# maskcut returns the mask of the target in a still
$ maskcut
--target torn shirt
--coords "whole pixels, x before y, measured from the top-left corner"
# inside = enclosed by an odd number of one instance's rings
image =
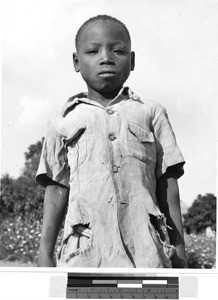
[[[171,267],[170,258],[165,250],[173,247],[161,239],[150,221],[149,215],[155,215],[166,226],[158,205],[156,197],[156,180],[165,173],[167,168],[173,165],[176,169],[179,178],[183,173],[184,159],[179,149],[165,109],[158,103],[148,100],[141,99],[128,88],[123,88],[117,97],[108,103],[105,107],[95,101],[89,100],[84,92],[69,99],[62,110],[62,115],[56,114],[50,119],[48,132],[44,142],[41,158],[36,178],[39,183],[45,186],[48,178],[70,188],[68,208],[65,221],[63,242],[58,259],[58,266],[85,267],[137,267],[146,268]],[[88,228],[92,234],[88,237],[83,234],[83,230],[77,231],[78,227],[83,226],[84,232]]]

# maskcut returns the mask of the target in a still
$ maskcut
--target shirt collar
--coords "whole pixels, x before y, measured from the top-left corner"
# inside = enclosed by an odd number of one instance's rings
[[[61,111],[62,116],[65,117],[69,111],[70,109],[71,111],[74,107],[75,106],[81,102],[89,104],[94,104],[95,106],[97,102],[89,99],[87,97],[87,93],[83,92],[78,94],[77,94],[68,99],[64,105]],[[131,99],[135,101],[140,101],[140,97],[135,94],[129,87],[123,87],[115,98],[108,103],[110,104],[114,104],[122,100],[126,100]]]

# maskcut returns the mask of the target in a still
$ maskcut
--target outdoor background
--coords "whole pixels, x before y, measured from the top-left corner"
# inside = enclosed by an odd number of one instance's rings
[[[47,119],[51,110],[60,108],[67,99],[78,92],[87,90],[79,75],[73,71],[72,56],[75,34],[82,23],[89,18],[98,14],[108,14],[116,17],[126,24],[132,38],[132,48],[136,53],[136,66],[126,84],[137,94],[144,98],[153,99],[166,107],[179,144],[186,161],[185,174],[179,181],[183,213],[189,212],[184,218],[187,246],[190,267],[214,267],[215,257],[216,184],[216,151],[216,111],[218,73],[217,66],[218,61],[217,54],[218,49],[217,40],[218,33],[216,19],[218,8],[218,2],[191,0],[184,1],[164,0],[47,0],[40,1],[30,0],[5,0],[3,6],[3,42],[2,105],[1,177],[0,236],[0,260],[36,263],[40,236],[43,197],[44,191],[34,181],[43,135],[45,135]],[[206,235],[205,231],[206,227],[210,227]]]

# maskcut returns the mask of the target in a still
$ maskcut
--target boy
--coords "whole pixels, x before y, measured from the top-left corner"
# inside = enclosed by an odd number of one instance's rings
[[[57,235],[66,211],[63,242],[57,260],[57,265],[61,267],[154,267],[185,267],[185,254],[177,180],[183,173],[184,160],[176,143],[175,136],[169,123],[165,109],[157,103],[141,99],[128,88],[123,86],[134,66],[134,54],[131,50],[131,42],[128,30],[119,20],[105,15],[100,15],[85,22],[78,31],[76,38],[76,52],[73,57],[75,71],[80,73],[87,85],[88,94],[81,93],[69,99],[63,108],[62,115],[58,114],[51,118],[48,133],[44,143],[41,159],[36,178],[38,182],[46,187],[43,223],[38,266],[56,266],[53,256]]]

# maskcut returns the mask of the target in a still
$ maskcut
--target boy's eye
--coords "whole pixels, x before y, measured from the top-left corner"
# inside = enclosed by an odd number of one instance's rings
[[[114,50],[113,51],[113,52],[120,55],[124,54],[124,51],[120,49],[116,49]]]
[[[97,49],[94,49],[86,51],[87,54],[97,54],[98,52],[98,50]]]

